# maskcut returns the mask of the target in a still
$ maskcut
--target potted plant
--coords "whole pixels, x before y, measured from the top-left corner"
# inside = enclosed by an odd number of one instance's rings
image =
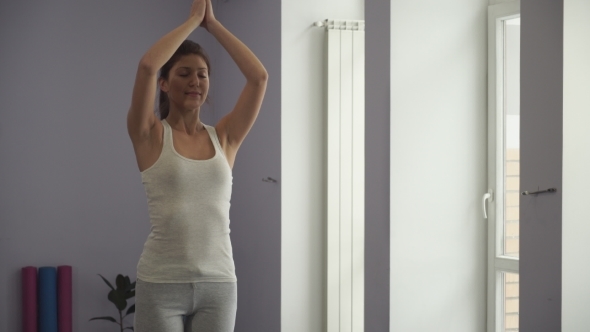
[[[123,327],[123,319],[127,316],[135,312],[135,304],[134,304],[128,308],[125,315],[123,317],[123,312],[127,307],[127,300],[135,296],[135,288],[136,282],[131,283],[129,277],[119,274],[116,278],[116,288],[113,287],[109,281],[99,274],[99,275],[110,288],[111,289],[108,294],[108,300],[114,304],[119,312],[119,322],[114,318],[109,316],[97,317],[92,318],[88,321],[97,320],[105,320],[113,322],[120,326],[120,331],[122,332],[127,329],[134,330],[133,326]]]

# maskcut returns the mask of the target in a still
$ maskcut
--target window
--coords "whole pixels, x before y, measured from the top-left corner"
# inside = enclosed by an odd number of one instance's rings
[[[519,292],[519,209],[520,144],[519,140],[520,122],[520,1],[502,3],[489,7],[488,18],[489,58],[488,75],[488,177],[489,199],[487,203],[488,212],[488,332],[518,332]]]

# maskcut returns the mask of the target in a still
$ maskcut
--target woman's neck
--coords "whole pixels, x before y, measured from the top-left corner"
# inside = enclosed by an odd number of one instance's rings
[[[199,117],[200,109],[191,110],[185,111],[180,111],[171,109],[169,114],[166,120],[170,125],[170,126],[176,130],[184,132],[189,135],[200,132],[205,129],[204,125],[201,121]]]

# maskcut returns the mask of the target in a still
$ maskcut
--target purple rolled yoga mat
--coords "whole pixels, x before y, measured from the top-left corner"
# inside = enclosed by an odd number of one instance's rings
[[[37,332],[37,268],[32,266],[22,267],[22,320],[23,332]]]
[[[58,265],[57,274],[58,309],[58,332],[72,332],[72,267],[67,265],[59,266]]]

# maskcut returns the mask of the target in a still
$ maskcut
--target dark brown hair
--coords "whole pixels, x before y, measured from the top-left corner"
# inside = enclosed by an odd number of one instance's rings
[[[161,68],[159,78],[168,79],[170,71],[174,64],[179,61],[182,56],[195,54],[201,57],[205,62],[207,66],[209,76],[211,72],[211,68],[209,59],[203,48],[199,44],[189,40],[184,40],[173,55]],[[158,112],[160,116],[160,121],[168,117],[170,108],[169,101],[167,94],[159,90],[159,103]],[[206,101],[209,101],[208,96]]]

